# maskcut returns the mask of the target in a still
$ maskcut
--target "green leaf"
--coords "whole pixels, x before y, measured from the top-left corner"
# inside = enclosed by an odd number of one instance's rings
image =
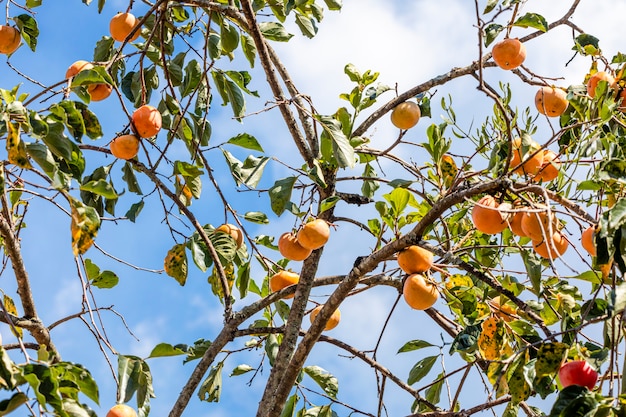
[[[224,73],[220,71],[212,71],[211,73],[218,91],[222,99],[223,103],[222,105],[225,106],[230,103],[235,118],[240,119],[245,115],[245,100],[241,90],[237,84],[230,79],[227,79]]]
[[[568,347],[566,344],[557,342],[545,342],[539,348],[537,354],[535,366],[535,370],[537,378],[553,375],[559,370],[560,366],[568,351]]]
[[[112,85],[114,84],[113,80],[104,67],[100,66],[94,66],[93,68],[81,71],[72,78],[71,85],[72,88],[80,86],[95,84],[108,84]]]
[[[585,387],[577,385],[570,385],[570,386],[563,388],[559,393],[550,412],[549,417],[582,417],[593,416],[595,411],[600,405],[594,394]]]
[[[538,296],[541,292],[541,276],[543,267],[542,267],[540,259],[529,251],[523,249],[521,252],[522,259],[524,263],[525,268],[532,285],[534,293]]]
[[[524,375],[525,360],[520,360],[514,365],[514,369],[508,381],[507,380],[511,396],[511,402],[514,404],[518,404],[526,400],[530,397],[531,392],[531,388],[528,383]]]
[[[229,166],[231,174],[237,185],[243,184],[252,189],[256,188],[262,176],[265,166],[269,161],[269,157],[257,157],[249,155],[243,163],[226,150],[222,150],[225,158]]]
[[[229,139],[226,143],[232,144],[244,148],[257,151],[264,152],[263,148],[261,146],[255,137],[247,133],[243,133]]]
[[[89,371],[81,365],[68,362],[60,362],[53,365],[51,369],[55,378],[60,381],[61,387],[69,385],[68,382],[76,386],[77,390],[75,391],[82,393],[97,404],[99,404],[99,391],[96,382]],[[74,400],[78,399],[78,395],[71,395]]]
[[[119,283],[119,279],[117,275],[113,272],[108,270],[106,270],[101,273],[95,278],[91,281],[91,285],[101,289],[109,289],[115,287]]]
[[[324,0],[326,5],[329,9],[330,10],[336,11],[341,10],[342,6],[342,0]]]
[[[221,26],[220,35],[222,48],[225,54],[229,54],[237,48],[239,44],[239,33],[236,27],[227,23],[225,20]]]
[[[544,32],[548,32],[548,24],[545,18],[539,14],[533,13],[526,13],[525,15],[520,17],[520,18],[512,24],[515,26],[526,28],[530,27]]]
[[[407,342],[399,349],[397,353],[402,353],[416,350],[421,349],[426,347],[430,347],[435,346],[430,343],[422,340],[412,340],[408,342]]]
[[[435,380],[436,382],[429,387],[427,389],[425,393],[425,399],[432,404],[438,404],[440,401],[441,393],[443,386],[444,381],[446,380],[445,373],[440,373]],[[424,405],[419,411],[425,412],[431,410],[426,405],[420,404],[420,406]]]
[[[13,362],[4,348],[0,347],[0,387],[5,389],[12,390],[16,387],[17,383],[16,377],[19,373],[16,368],[16,366]],[[4,303],[9,305],[6,311],[12,314],[17,313],[15,306],[11,299],[5,295],[3,298]],[[10,303],[6,302],[10,299]],[[19,336],[21,337],[21,332]]]
[[[496,23],[491,23],[484,27],[484,46],[487,47],[492,43],[505,28],[501,25]]]
[[[242,34],[241,39],[241,45],[244,55],[250,64],[250,68],[254,68],[254,65],[257,51],[256,46],[253,41],[251,37],[245,34]]]
[[[145,201],[141,200],[137,203],[132,204],[128,211],[126,212],[125,217],[127,217],[130,221],[134,223],[135,222],[137,217],[140,213],[142,211],[144,204],[144,202]]]
[[[300,13],[296,13],[295,21],[297,25],[301,30],[302,34],[309,38],[313,38],[317,34],[318,30],[314,19],[306,16]]]
[[[115,51],[115,39],[109,36],[103,36],[96,44],[94,49],[93,60],[95,62],[107,62],[112,59]]]
[[[151,352],[148,358],[165,357],[183,355],[188,353],[178,347],[173,346],[167,343],[160,343],[154,347]]]
[[[303,371],[309,376],[323,389],[326,394],[332,398],[336,398],[339,389],[338,384],[338,380],[331,374],[322,368],[318,366],[308,366],[303,368]]]
[[[341,123],[331,116],[323,116],[317,115],[316,119],[321,122],[324,129],[322,136],[325,136],[331,140],[333,153],[339,167],[344,168],[348,167],[353,168],[356,164],[354,149],[351,145],[348,139],[343,132]]]
[[[590,55],[595,56],[600,54],[599,39],[589,34],[581,34],[574,39],[575,43],[574,47],[572,49],[584,55]]]
[[[297,404],[299,400],[299,398],[297,394],[292,394],[288,399],[285,404],[281,413],[280,417],[294,417],[295,409]]]
[[[126,162],[122,168],[123,175],[122,178],[126,183],[128,187],[129,191],[139,195],[143,194],[141,190],[135,174],[134,170],[132,166],[129,162]]]
[[[500,0],[488,0],[484,10],[482,14],[486,14],[492,11],[497,5],[499,1]]]
[[[261,212],[248,212],[244,214],[244,219],[253,223],[260,224],[269,224],[269,220],[266,214]]]
[[[139,409],[139,415],[147,416],[150,409],[150,399],[155,397],[152,385],[152,376],[148,364],[141,358],[133,356],[118,355],[118,399],[125,403],[130,401],[135,394],[136,396],[136,402]]]
[[[75,108],[79,111],[82,117],[82,122],[84,127],[84,131],[90,139],[94,139],[93,140],[101,138],[103,134],[101,125],[97,117],[88,107],[85,103],[77,101],[76,100],[73,104]]]
[[[332,196],[323,200],[320,204],[320,209],[319,211],[320,213],[328,210],[336,205],[341,199],[337,196]]]
[[[108,199],[114,199],[119,198],[113,187],[109,182],[103,179],[99,179],[90,181],[80,186],[80,190],[90,192],[101,196]]]
[[[219,402],[220,397],[221,393],[222,383],[222,376],[223,362],[219,362],[217,365],[212,367],[210,371],[208,376],[201,385],[199,389],[198,395],[200,400],[210,402]]]
[[[412,385],[418,382],[428,374],[439,357],[438,354],[434,356],[429,356],[417,362],[412,368],[409,373],[407,384]]]
[[[203,74],[202,68],[198,62],[194,59],[187,63],[185,69],[185,73],[184,78],[182,84],[179,89],[182,97],[185,97],[192,93],[198,86],[202,78]]]
[[[16,22],[16,23],[21,33],[23,39],[33,52],[35,52],[37,44],[37,39],[39,35],[39,31],[38,27],[37,22],[33,17],[27,14],[22,14],[12,19]]]
[[[272,210],[276,215],[280,216],[284,211],[286,207],[290,200],[292,191],[297,177],[288,177],[283,179],[277,180],[274,184],[269,190],[270,201]]]
[[[258,25],[261,32],[266,39],[274,41],[285,42],[292,38],[293,34],[288,33],[282,24],[275,22],[260,22]]]
[[[273,366],[280,346],[278,336],[275,334],[269,334],[265,342],[265,351],[267,355],[270,365]]]
[[[466,327],[460,332],[455,336],[454,340],[451,345],[450,349],[450,353],[458,352],[471,352],[475,350],[477,346],[477,341],[482,329],[480,325],[475,324]]]
[[[241,364],[234,368],[230,375],[231,377],[234,376],[238,376],[254,370],[256,368],[254,368],[249,365],[245,364]]]
[[[239,290],[241,300],[246,297],[251,283],[254,284],[254,281],[250,281],[251,275],[251,271],[250,262],[246,262],[238,268],[237,273],[237,287]]]
[[[21,392],[17,392],[11,396],[11,398],[0,401],[0,416],[6,415],[14,411],[22,405],[28,401],[28,396]]]
[[[59,390],[59,381],[53,377],[50,368],[41,364],[30,363],[25,365],[22,367],[23,377],[28,383],[32,389],[38,402],[41,404],[46,404],[52,406],[52,408],[60,414],[63,415],[63,408],[62,401]]]
[[[183,364],[193,360],[200,359],[211,345],[211,341],[202,339],[199,339],[195,341],[193,346],[187,348],[187,356],[183,362]]]

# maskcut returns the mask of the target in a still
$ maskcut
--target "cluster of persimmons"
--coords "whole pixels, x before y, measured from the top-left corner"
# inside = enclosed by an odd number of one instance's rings
[[[135,110],[131,116],[130,124],[132,132],[127,134],[122,134],[113,139],[110,143],[110,151],[115,157],[126,160],[133,159],[138,153],[140,145],[140,139],[153,137],[159,132],[162,126],[162,118],[159,110],[148,104],[144,104]],[[132,13],[117,13],[110,21],[109,29],[112,38],[119,42],[128,42],[136,40],[140,34],[140,22]],[[112,86],[107,84],[90,84],[87,88],[91,101],[100,101],[105,99],[111,94]],[[71,79],[82,71],[92,69],[94,65],[86,61],[80,60],[71,65],[66,72],[66,79]]]
[[[485,195],[478,199],[471,210],[471,218],[476,229],[485,234],[497,234],[509,228],[513,234],[530,239],[532,248],[540,257],[553,260],[563,255],[570,244],[561,231],[562,224],[547,204],[535,204],[531,207],[497,201],[492,195]],[[403,287],[403,294],[407,304],[416,309],[427,309],[435,303],[439,295],[436,285],[423,275],[433,266],[433,254],[420,246],[411,246],[398,253],[397,259],[400,267],[407,275]],[[561,163],[555,152],[527,137],[522,141],[520,137],[511,139],[511,152],[509,164],[514,174],[521,175],[536,183],[545,184],[556,179],[560,173]],[[545,85],[540,87],[535,96],[535,107],[539,113],[548,117],[559,117],[567,110],[569,103],[566,90],[558,87]],[[497,66],[505,70],[512,70],[520,66],[526,58],[526,49],[521,41],[509,37],[495,44],[492,50],[492,57]],[[559,373],[559,378],[563,387],[574,384],[588,386],[592,390],[599,374],[583,360],[564,362]],[[391,114],[391,123],[399,129],[409,129],[416,125],[421,115],[419,106],[410,100],[395,106]],[[626,103],[626,89],[620,89],[615,78],[607,72],[599,71],[589,77],[586,84],[588,96],[594,99],[599,81],[605,81],[616,95],[616,99]],[[592,256],[596,256],[594,237],[597,225],[590,225],[581,234],[582,247]],[[499,297],[495,297],[490,305],[499,317],[509,322],[516,313],[516,309],[507,305],[500,305]],[[611,265],[601,265],[600,269],[606,275]],[[626,110],[626,106],[619,109]]]
[[[277,246],[279,251],[282,256],[291,261],[302,261],[309,257],[313,251],[320,248],[326,244],[330,236],[330,227],[327,221],[317,218],[303,224],[297,233],[291,232],[285,232],[279,238]],[[277,292],[283,289],[299,282],[299,274],[289,270],[280,270],[269,278],[269,286],[272,292]],[[335,310],[326,324],[325,330],[330,330],[334,328],[338,325],[341,318],[341,314],[339,309]],[[315,318],[324,305],[319,304],[309,313],[310,321],[313,322]],[[291,294],[283,298],[291,298],[295,295]]]

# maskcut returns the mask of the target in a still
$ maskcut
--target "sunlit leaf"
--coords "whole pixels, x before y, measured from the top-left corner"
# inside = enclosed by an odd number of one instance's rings
[[[276,181],[273,186],[269,189],[269,193],[272,211],[279,216],[283,213],[291,197],[292,190],[296,180],[296,177],[288,177]]]
[[[175,244],[168,252],[164,260],[164,269],[167,274],[175,279],[181,286],[185,285],[187,278],[187,272],[188,268],[187,263],[187,258],[184,244]]]
[[[227,143],[239,146],[247,149],[261,151],[259,152],[264,152],[262,147],[255,137],[247,133],[243,133],[229,139]]]
[[[163,357],[176,356],[186,354],[186,352],[178,347],[173,346],[167,343],[160,343],[154,347],[151,352],[148,358]]]
[[[539,14],[533,13],[527,13],[524,15],[517,19],[512,25],[526,28],[530,27],[539,30],[543,32],[548,32],[548,24],[545,18]]]
[[[13,18],[17,25],[21,33],[23,39],[33,52],[36,50],[39,33],[37,22],[33,17],[27,14],[22,14]]]
[[[21,168],[30,168],[32,167],[29,161],[24,142],[21,139],[20,126],[14,123],[7,123],[8,134],[6,140],[6,146],[9,162]]]
[[[100,217],[94,208],[85,205],[77,199],[70,198],[71,212],[71,225],[72,247],[75,256],[82,255],[91,247],[100,227]]]
[[[222,376],[223,362],[219,362],[218,364],[212,367],[207,377],[200,386],[198,394],[199,398],[203,401],[212,402],[219,402],[221,394],[222,384]]]
[[[338,384],[338,380],[331,374],[322,368],[318,366],[308,366],[303,368],[303,371],[317,383],[324,391],[328,395],[332,398],[336,398],[339,389]]]
[[[412,340],[408,342],[407,342],[399,349],[397,353],[409,352],[427,347],[430,347],[435,346],[430,343],[422,340]]]
[[[259,22],[259,28],[264,37],[270,40],[276,41],[285,42],[292,38],[293,34],[288,33],[283,25],[277,22]]]

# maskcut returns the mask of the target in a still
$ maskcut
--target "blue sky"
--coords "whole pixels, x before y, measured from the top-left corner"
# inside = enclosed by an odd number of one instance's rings
[[[381,71],[380,81],[402,91],[457,66],[468,65],[477,55],[472,3],[466,0],[412,1],[394,0],[391,5],[373,0],[345,0],[344,10],[338,13],[327,12],[318,36],[312,40],[297,36],[289,44],[275,46],[302,92],[311,95],[319,113],[330,114],[344,104],[337,96],[353,88],[342,69],[349,62],[361,70]],[[222,320],[221,305],[212,295],[205,276],[191,265],[187,286],[181,287],[166,274],[156,274],[115,263],[93,248],[85,255],[104,269],[111,269],[121,278],[118,286],[109,290],[93,289],[99,307],[113,306],[124,318],[135,337],[125,330],[118,317],[110,313],[101,314],[111,342],[120,353],[146,356],[158,342],[191,344],[199,338],[211,339],[217,334]],[[22,233],[25,260],[32,280],[40,315],[48,324],[80,309],[82,293],[71,252],[68,217],[32,198],[26,228]],[[126,2],[109,0],[100,16],[94,4],[88,7],[75,0],[60,8],[53,0],[45,0],[37,15],[41,33],[36,55],[23,46],[11,59],[11,63],[29,76],[45,84],[59,82],[72,61],[91,58],[95,42],[108,32],[108,20],[118,11],[126,9]],[[135,223],[105,224],[96,241],[105,251],[143,269],[161,270],[166,252],[174,243],[163,220],[162,209],[152,197]],[[339,338],[364,351],[374,347],[381,329],[397,296],[392,288],[377,288],[350,298],[342,305],[342,323],[328,335]],[[242,362],[255,366],[262,360],[262,351],[229,356],[225,368],[222,402],[207,404],[193,398],[185,416],[253,416],[268,369],[268,364],[248,388],[249,374],[228,379],[229,371]],[[419,338],[441,345],[440,331],[431,325],[426,315],[399,304],[381,341],[378,360],[403,378],[424,352],[396,354],[397,349],[410,339]],[[374,412],[376,403],[375,388],[375,380],[370,368],[321,343],[315,348],[307,364],[321,366],[339,377],[339,399]],[[243,131],[256,135],[268,153],[286,159],[296,151],[276,111],[246,118],[242,124],[233,123],[216,95],[214,102],[212,144],[216,145]],[[54,329],[52,334],[65,359],[85,364],[95,376],[101,389],[101,416],[115,401],[115,388],[108,366],[82,322],[76,320]],[[528,43],[528,65],[540,74],[567,78],[560,84],[581,83],[590,61],[581,57],[564,66],[571,56],[569,34],[564,28]],[[371,242],[360,238],[357,228],[341,223],[327,244],[319,275],[346,274],[357,256],[369,253]],[[573,20],[600,39],[608,57],[618,50],[619,32],[613,30],[626,6],[584,0]],[[152,401],[153,416],[166,415],[195,363],[182,366],[180,357],[150,360],[157,398]],[[475,80],[467,78],[438,89],[434,105],[450,93],[461,124],[479,123],[491,109],[490,101],[476,92]],[[104,137],[93,143],[103,146],[127,123],[116,99],[89,105],[103,124]],[[204,200],[192,206],[202,223],[220,224],[225,220],[222,208],[205,180]],[[251,236],[262,234],[277,236],[294,225],[294,218],[287,213],[278,219],[271,214],[269,226],[245,225]],[[253,193],[231,193],[233,204],[239,212],[260,209],[270,214],[267,197]],[[513,101],[521,107],[533,102],[534,90],[507,74],[491,70],[486,75],[491,81],[510,81],[518,88]],[[384,148],[395,140],[397,133],[386,118],[369,131],[373,147]],[[407,415],[411,400],[388,383],[387,408],[390,416]],[[527,10],[542,13],[549,21],[562,15],[567,5],[529,0]],[[260,99],[247,98],[249,114],[262,109],[267,99],[258,65],[253,72],[253,88],[263,93]],[[212,153],[218,179],[227,188],[233,184],[218,149]],[[1,60],[0,67],[0,87],[9,89],[21,80]],[[424,119],[409,135],[419,141],[430,122],[439,123],[440,108],[433,106],[433,120]],[[262,185],[270,185],[287,172],[280,164],[269,164]],[[11,274],[5,272],[2,290],[15,297]],[[479,388],[461,399],[463,406],[475,405],[475,395],[485,396]],[[122,215],[138,196],[127,196],[119,203],[118,214]],[[402,156],[419,162],[425,157],[413,149]],[[458,359],[446,357],[447,370],[459,365]],[[328,288],[314,291],[318,301],[330,293]],[[383,165],[390,179],[399,174],[391,166]],[[133,10],[139,16],[147,7],[137,1]],[[6,326],[0,329],[6,343],[12,341]],[[339,215],[349,215],[351,207],[339,206]],[[36,92],[37,88],[26,81],[22,89]],[[114,167],[121,188],[120,163]],[[243,341],[237,341],[227,349],[241,348]],[[228,148],[243,159],[246,152]],[[260,283],[263,275],[257,270],[254,278]],[[340,417],[348,415],[345,409],[337,408]],[[11,16],[21,11],[10,8]],[[45,108],[48,102],[32,106]],[[278,260],[277,253],[265,252]],[[514,29],[521,36],[527,31]]]

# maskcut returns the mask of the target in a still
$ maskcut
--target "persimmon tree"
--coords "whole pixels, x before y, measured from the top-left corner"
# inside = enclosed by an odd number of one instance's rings
[[[379,72],[344,63],[351,90],[337,93],[346,104],[331,114],[317,113],[315,92],[301,91],[274,46],[297,36],[314,37],[323,27],[323,15],[341,10],[340,0],[187,0],[130,1],[94,46],[94,55],[75,63],[53,83],[42,83],[11,63],[18,54],[30,54],[34,67],[39,64],[43,0],[6,1],[7,22],[0,31],[0,51],[8,57],[1,67],[21,79],[20,85],[0,85],[0,135],[4,140],[0,227],[3,250],[3,283],[15,280],[15,293],[4,283],[1,320],[18,341],[0,347],[0,414],[89,416],[100,402],[98,384],[88,368],[62,353],[50,330],[82,320],[85,332],[98,340],[96,355],[111,363],[119,403],[128,403],[146,417],[155,394],[149,362],[177,355],[192,371],[184,386],[168,387],[180,393],[169,410],[155,410],[158,415],[182,416],[190,401],[205,401],[207,415],[232,378],[263,379],[263,390],[238,393],[258,405],[257,416],[389,415],[385,404],[403,402],[406,416],[468,416],[491,410],[506,415],[621,415],[626,412],[620,343],[623,337],[626,202],[624,195],[626,133],[624,55],[605,56],[596,37],[584,31],[585,17],[576,13],[582,0],[564,3],[561,18],[550,22],[534,10],[535,1],[493,0],[472,2],[476,37],[461,47],[475,50],[476,59],[401,91],[379,83]],[[168,243],[154,274],[167,275],[184,287],[190,276],[204,276],[207,301],[221,306],[223,327],[201,339],[156,344],[147,358],[119,353],[106,334],[128,330],[123,319],[105,325],[101,317],[118,313],[97,300],[118,284],[128,261],[98,243],[98,233],[138,223],[147,208],[158,212],[168,232],[155,238]],[[69,232],[53,244],[71,246],[83,309],[60,320],[39,315],[37,284],[23,255],[35,243],[21,237],[30,217],[47,215],[62,212]],[[370,330],[383,337],[387,325],[417,321],[397,313],[398,303],[408,303],[417,317],[439,330],[397,346],[407,365],[395,370],[379,360],[380,351],[342,341],[341,305],[379,287],[398,295],[382,328]],[[334,373],[308,361],[314,348],[322,343],[368,367],[376,384],[374,409],[343,399]],[[524,64],[529,40],[537,50],[544,36],[555,30],[569,30],[573,60],[584,60],[590,69],[573,85]],[[235,126],[262,117],[283,133],[281,146],[294,150],[281,159],[267,151],[272,140],[247,131],[223,141],[215,138],[214,115],[227,107]],[[467,126],[457,117],[452,97],[440,96],[436,90],[460,78],[472,79],[486,110]],[[323,247],[331,240],[367,242],[369,251],[344,264]],[[111,138],[104,134],[97,100],[124,115]],[[397,126],[393,143],[382,149],[376,146],[376,125],[390,122]],[[226,369],[226,360],[261,351],[259,362]],[[514,104],[524,88],[536,95],[534,103]],[[272,223],[280,217],[294,228],[277,232]],[[104,10],[106,1],[82,0],[86,7]],[[567,384],[557,378],[564,363],[567,368]],[[520,83],[514,88],[500,80],[512,76]],[[259,111],[249,112],[249,102],[263,103]],[[387,396],[391,384],[404,395]],[[421,160],[406,157],[418,148]],[[18,32],[23,46],[14,51]],[[456,367],[439,366],[446,358]],[[440,354],[423,353],[438,346]],[[320,275],[321,267],[335,275]],[[171,310],[194,307],[170,305]],[[324,297],[311,295],[323,288]]]

